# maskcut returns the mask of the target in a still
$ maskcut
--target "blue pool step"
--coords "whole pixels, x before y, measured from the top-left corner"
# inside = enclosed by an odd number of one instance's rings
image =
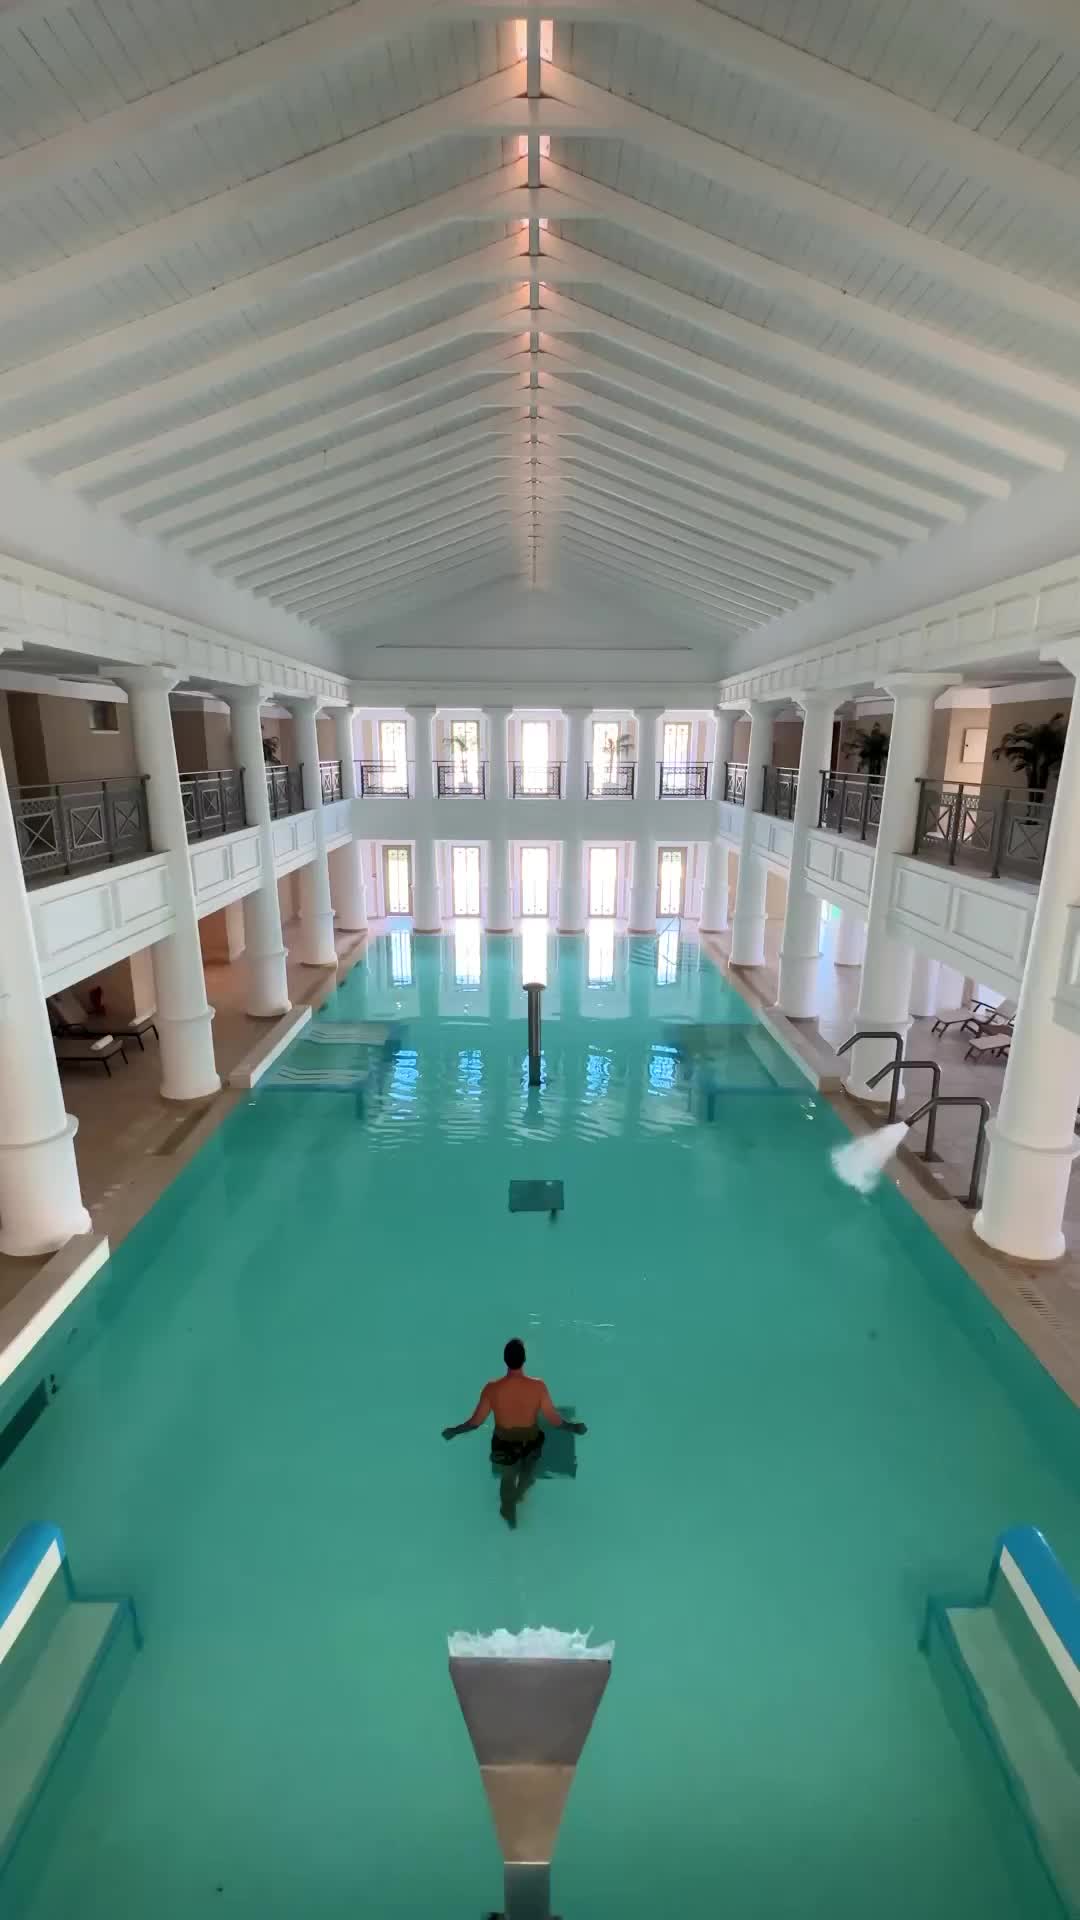
[[[75,1593],[61,1536],[55,1527],[26,1528],[0,1557],[0,1898],[6,1908],[14,1893],[14,1878],[24,1885],[34,1852],[41,1852],[50,1815],[34,1819],[47,1805],[60,1775],[68,1783],[83,1762],[127,1669],[127,1659],[139,1642],[132,1602],[125,1598],[84,1598]]]
[[[993,1772],[983,1777],[993,1789],[993,1775],[1005,1791],[996,1795],[999,1838],[1008,1844],[1007,1822],[1019,1822],[1028,1848],[1013,1841],[1013,1861],[1028,1878],[1026,1911],[1059,1913],[1080,1920],[1080,1601],[1042,1535],[1034,1528],[1017,1528],[1002,1536],[985,1594],[975,1603],[953,1604],[930,1601],[925,1642],[946,1685],[945,1662],[959,1685],[952,1698],[954,1725],[966,1710]]]

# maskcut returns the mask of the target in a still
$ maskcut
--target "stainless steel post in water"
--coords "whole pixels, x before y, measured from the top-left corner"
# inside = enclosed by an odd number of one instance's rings
[[[529,1087],[541,1086],[541,1004],[540,997],[543,991],[543,984],[538,982],[527,982],[524,987],[527,996]]]
[[[563,1811],[579,1758],[610,1674],[611,1657],[552,1658],[464,1656],[451,1652],[450,1673],[479,1765],[504,1863],[504,1920],[550,1920],[550,1867]]]

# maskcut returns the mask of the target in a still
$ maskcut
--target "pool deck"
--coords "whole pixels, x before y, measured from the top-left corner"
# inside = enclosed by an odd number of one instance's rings
[[[47,1265],[56,1264],[58,1280],[79,1247],[104,1234],[115,1247],[149,1210],[167,1186],[245,1094],[228,1086],[228,1077],[254,1049],[269,1046],[292,1015],[278,1020],[256,1020],[244,1012],[246,970],[242,956],[234,964],[205,964],[207,996],[215,1010],[214,1031],[215,1057],[223,1088],[206,1100],[180,1104],[160,1097],[158,1047],[150,1035],[142,1052],[136,1043],[127,1044],[127,1066],[116,1065],[110,1078],[88,1069],[68,1070],[62,1078],[66,1110],[80,1122],[75,1144],[83,1196],[93,1222],[93,1236],[72,1243],[59,1255],[17,1260],[0,1255],[0,1315]],[[359,958],[366,943],[367,934],[337,935],[338,969],[305,966],[288,954],[287,970],[293,1007],[318,1007]],[[297,922],[283,928],[287,948],[299,938]]]
[[[1054,1265],[1022,1263],[991,1252],[972,1232],[972,1215],[956,1196],[964,1194],[969,1184],[975,1120],[971,1110],[941,1110],[935,1144],[941,1162],[929,1167],[905,1147],[892,1167],[895,1184],[1070,1397],[1080,1406],[1080,1168],[1073,1171],[1065,1222],[1067,1253]],[[859,967],[835,966],[827,950],[820,961],[821,1016],[814,1020],[790,1021],[776,1012],[781,923],[767,923],[765,964],[755,968],[732,968],[729,963],[730,935],[705,935],[702,945],[756,1010],[768,1014],[770,1024],[820,1073],[823,1093],[854,1133],[864,1133],[883,1123],[887,1109],[870,1109],[835,1086],[836,1047],[852,1033],[860,979]],[[908,1050],[941,1064],[943,1092],[981,1095],[996,1113],[1004,1076],[1004,1063],[985,1059],[965,1062],[966,1040],[956,1032],[934,1037],[931,1018],[913,1020]],[[913,1110],[928,1094],[927,1076],[919,1075],[901,1109]]]

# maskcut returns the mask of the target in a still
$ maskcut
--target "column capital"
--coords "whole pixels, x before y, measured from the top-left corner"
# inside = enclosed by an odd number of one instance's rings
[[[935,696],[956,682],[957,674],[897,670],[886,674],[880,683],[884,691],[895,700],[905,697],[926,697]]]
[[[184,676],[179,668],[167,663],[148,663],[144,664],[125,664],[117,671],[109,673],[108,677],[127,690],[157,690],[167,694],[177,686]]]
[[[322,695],[296,695],[288,694],[281,697],[281,703],[290,709],[297,716],[310,714],[315,719],[328,703]]]
[[[804,714],[829,710],[835,711],[844,698],[842,691],[814,688],[794,691],[790,695],[791,702],[801,708]]]
[[[1080,677],[1080,635],[1070,635],[1059,639],[1041,648],[1039,658],[1052,663],[1059,663],[1076,677]],[[6,644],[4,638],[0,635],[0,652]]]
[[[432,719],[438,709],[434,703],[408,704],[404,710],[409,717],[415,720],[423,718]]]
[[[247,707],[252,706],[258,708],[274,699],[275,695],[273,687],[263,683],[250,683],[242,685],[219,683],[217,691],[228,704]]]
[[[509,717],[515,709],[512,704],[502,701],[492,704],[485,703],[480,710],[487,718]]]
[[[635,704],[632,710],[635,717],[640,719],[648,715],[658,717],[668,709],[664,704],[651,703],[645,704]]]

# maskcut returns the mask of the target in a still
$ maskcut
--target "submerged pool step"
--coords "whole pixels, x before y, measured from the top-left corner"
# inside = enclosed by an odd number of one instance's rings
[[[981,1698],[988,1726],[1002,1762],[1034,1830],[1039,1848],[1068,1913],[1080,1916],[1080,1773],[1059,1722],[1033,1682],[1032,1670],[996,1607],[988,1606],[947,1608],[946,1616],[957,1650]]]
[[[57,1754],[120,1627],[125,1610],[115,1601],[71,1601],[58,1613],[14,1699],[8,1703],[0,1721],[0,1868],[4,1865],[45,1784]]]

